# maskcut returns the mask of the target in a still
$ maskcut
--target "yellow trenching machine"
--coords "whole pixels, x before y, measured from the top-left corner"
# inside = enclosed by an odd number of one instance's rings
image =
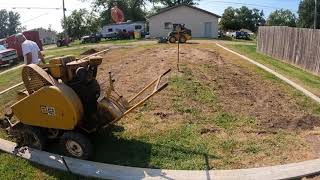
[[[102,62],[102,58],[97,56],[82,60],[77,60],[71,56],[52,59],[48,64],[41,67],[37,65],[28,65],[23,67],[22,72],[22,77],[26,90],[22,93],[22,97],[16,103],[11,106],[11,111],[6,113],[0,122],[1,127],[6,129],[16,140],[19,146],[27,146],[41,150],[44,148],[48,139],[59,139],[62,149],[67,156],[75,157],[81,159],[89,159],[93,153],[93,148],[88,135],[105,128],[121,119],[124,116],[153,96],[165,88],[169,84],[165,83],[160,84],[162,77],[166,75],[170,70],[161,75],[153,81],[132,98],[128,101],[116,91],[113,85],[114,80],[109,72],[110,85],[105,93],[101,93],[100,86],[96,79],[98,67]],[[145,92],[150,88],[154,88],[152,92],[145,96]],[[138,101],[137,103],[133,104],[134,101]]]

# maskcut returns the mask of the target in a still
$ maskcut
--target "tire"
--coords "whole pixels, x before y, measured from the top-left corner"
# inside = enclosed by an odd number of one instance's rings
[[[87,160],[91,158],[92,158],[93,152],[93,147],[90,141],[85,135],[75,132],[68,132],[64,133],[60,140],[60,146],[61,146],[64,153],[66,155],[70,157]]]
[[[14,130],[15,131],[15,135],[17,139],[17,142],[19,146],[28,146],[28,147],[40,150],[43,150],[46,144],[47,138],[46,134],[44,133],[43,129],[38,128],[36,127],[24,125]]]
[[[11,66],[12,66],[16,64],[18,60],[16,59],[15,59],[10,63],[8,64]]]
[[[182,35],[179,40],[180,43],[186,43],[187,40],[185,36]]]
[[[14,61],[14,64],[18,64],[19,60],[17,57]]]
[[[169,38],[169,42],[172,43],[176,43],[176,38],[174,36],[170,36]]]

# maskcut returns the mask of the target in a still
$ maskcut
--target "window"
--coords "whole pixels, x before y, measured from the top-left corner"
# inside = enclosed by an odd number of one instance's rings
[[[4,45],[0,45],[0,50],[6,50],[6,49]]]
[[[141,25],[136,25],[135,28],[135,30],[139,30],[143,28],[142,27]]]
[[[114,29],[110,28],[109,27],[108,32],[113,32],[113,30]]]
[[[165,29],[172,29],[172,23],[170,22],[165,22],[164,25]]]

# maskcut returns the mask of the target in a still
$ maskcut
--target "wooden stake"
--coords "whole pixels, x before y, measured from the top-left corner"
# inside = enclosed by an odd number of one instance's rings
[[[180,34],[178,33],[179,40],[178,41],[178,56],[177,67],[179,73],[180,71],[180,66],[179,68],[180,58]]]
[[[180,65],[179,67],[180,61],[180,35],[181,27],[180,27],[176,29],[178,33],[178,52],[177,67],[179,73],[180,71]]]

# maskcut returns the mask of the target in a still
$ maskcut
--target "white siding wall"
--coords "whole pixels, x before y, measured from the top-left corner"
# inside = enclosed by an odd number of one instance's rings
[[[162,13],[152,17],[149,19],[150,35],[152,37],[163,37],[168,35],[168,33],[172,30],[168,29],[165,29],[164,25],[166,22],[170,22],[174,24],[177,23],[185,24],[188,29],[191,29],[193,38],[194,37],[205,37],[205,22],[211,22],[212,24],[212,33],[211,38],[217,38],[218,34],[218,18],[208,14],[186,6],[181,6]]]
[[[39,37],[43,45],[50,44],[55,44],[57,39],[57,34],[55,32],[46,30],[41,28],[37,29],[34,29],[34,30],[39,32]]]

